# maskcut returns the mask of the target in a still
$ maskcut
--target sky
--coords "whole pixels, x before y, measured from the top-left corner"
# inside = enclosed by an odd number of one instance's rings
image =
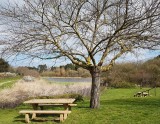
[[[7,59],[8,63],[14,67],[23,66],[39,67],[37,66],[40,65],[46,64],[48,66],[46,67],[58,66],[65,65],[69,63],[71,63],[71,61],[64,59],[57,59],[56,61],[54,60],[43,60],[35,58],[34,60],[30,59],[27,59],[29,58],[23,60],[24,56],[22,55],[18,56],[13,56]],[[159,54],[160,56],[160,50],[152,51],[154,50],[144,50],[140,49],[142,50],[137,50],[135,54],[133,54],[129,53],[124,55],[115,61],[118,63],[131,62],[137,62],[137,63],[146,61],[150,59],[152,59],[158,56]],[[106,62],[107,64],[107,60],[106,58]],[[109,61],[109,58],[108,59]]]
[[[22,55],[18,55],[20,56],[13,56],[5,60],[9,62],[9,64],[15,67],[22,66],[30,66],[34,67],[33,66],[37,67],[39,65],[45,64],[49,67],[54,66],[66,65],[68,63],[72,63],[68,60],[64,59],[55,60],[57,61],[51,60],[43,60],[37,59],[35,58],[34,60],[30,59],[24,59],[23,61],[24,56]],[[120,58],[115,61],[118,62],[139,62],[148,60],[153,58],[159,55],[160,55],[160,50],[152,51],[154,50],[144,50],[140,49],[142,50],[137,50],[136,49],[135,54],[133,54],[129,53],[124,55]],[[20,4],[21,2],[21,0],[0,0],[0,5],[5,5],[3,4],[7,1],[13,1],[11,2],[18,1]],[[109,59],[108,57],[106,60],[106,64]],[[98,58],[99,57],[95,58],[98,59]]]

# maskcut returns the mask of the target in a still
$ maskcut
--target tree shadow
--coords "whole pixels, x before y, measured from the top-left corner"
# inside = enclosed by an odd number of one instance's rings
[[[156,107],[160,107],[160,99],[156,99],[152,98],[153,99],[139,98],[129,98],[127,99],[121,99],[107,100],[101,100],[101,105],[105,106],[114,105],[120,105],[124,106],[128,105],[133,106],[143,106]]]
[[[59,116],[57,115],[52,115],[46,114],[48,115],[44,114],[38,114],[36,118],[35,119],[31,119],[31,114],[30,117],[30,121],[33,122],[38,122],[36,123],[45,122],[53,122],[60,123]],[[17,122],[26,123],[25,120],[25,116],[23,115],[19,115],[15,117],[13,122]]]

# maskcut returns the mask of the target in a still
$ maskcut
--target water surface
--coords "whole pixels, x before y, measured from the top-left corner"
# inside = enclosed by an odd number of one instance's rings
[[[76,77],[78,78],[72,77],[62,77],[64,78],[58,77],[47,77],[44,79],[46,79],[51,82],[56,82],[60,83],[65,82],[78,83],[83,82],[81,83],[86,82],[91,82],[91,78],[82,78]]]

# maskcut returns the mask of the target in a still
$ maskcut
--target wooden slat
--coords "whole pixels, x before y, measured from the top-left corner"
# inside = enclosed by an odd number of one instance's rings
[[[63,104],[38,104],[38,106],[63,106]],[[68,104],[68,106],[77,106],[77,104]]]
[[[70,106],[77,106],[77,104],[67,104]]]
[[[26,101],[23,103],[34,104],[53,104],[51,103],[56,104],[69,104],[74,102],[76,100],[74,99],[33,99],[31,100]]]
[[[63,106],[63,104],[38,104],[38,106]]]
[[[59,114],[63,113],[61,114],[65,113],[63,114],[67,113],[68,114],[72,112],[70,111],[59,111],[53,110],[55,111],[51,110],[22,110],[18,113],[24,114],[29,113],[43,114]]]

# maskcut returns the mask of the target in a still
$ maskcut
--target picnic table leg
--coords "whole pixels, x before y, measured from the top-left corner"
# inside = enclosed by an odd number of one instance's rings
[[[67,119],[67,114],[64,114],[64,120]]]
[[[149,95],[149,89],[148,91],[148,97]]]
[[[32,104],[32,106],[34,110],[38,110],[38,104]]]
[[[64,108],[66,111],[70,110],[69,105],[67,104],[63,104]],[[67,114],[65,112],[64,117],[65,120],[67,118]]]
[[[64,109],[68,111],[69,109],[69,105],[67,104],[63,104],[64,108]]]
[[[144,97],[143,92],[141,92],[141,97]]]
[[[30,122],[29,115],[30,114],[25,114],[25,122],[28,123]]]
[[[35,119],[36,117],[36,113],[33,113],[32,115],[32,119]]]
[[[60,122],[63,122],[64,119],[63,114],[60,114]]]

